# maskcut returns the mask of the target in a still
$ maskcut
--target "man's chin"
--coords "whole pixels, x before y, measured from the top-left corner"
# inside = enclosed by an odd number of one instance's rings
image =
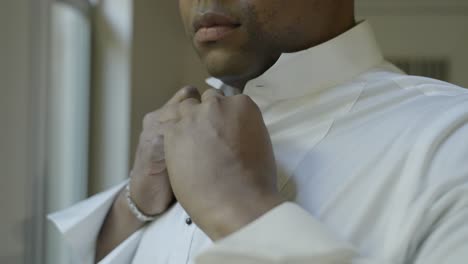
[[[203,61],[205,65],[207,70],[211,76],[222,79],[228,78],[232,78],[238,76],[244,76],[249,70],[252,66],[252,64],[248,58],[242,54],[237,53],[237,54],[230,53],[223,51],[217,50],[215,51],[211,51],[203,57]]]
[[[226,83],[241,89],[245,88],[238,86],[260,75],[271,66],[271,61],[261,56],[259,52],[240,49],[236,48],[218,47],[203,52],[199,51],[199,55],[207,70],[210,75],[224,81]]]

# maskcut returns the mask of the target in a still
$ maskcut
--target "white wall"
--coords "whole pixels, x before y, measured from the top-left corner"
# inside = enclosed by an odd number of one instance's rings
[[[24,224],[27,217],[26,209],[27,155],[28,128],[29,70],[29,43],[30,39],[29,16],[29,0],[24,0],[0,1],[0,173],[1,177],[0,192],[0,263],[22,263],[23,259],[22,255],[25,249],[24,240]]]
[[[426,57],[445,58],[449,60],[450,70],[449,81],[467,88],[468,86],[468,16],[433,16],[429,15],[423,16],[420,15],[416,16],[367,16],[375,28],[378,40],[384,53],[390,57]]]
[[[141,127],[141,123],[143,115],[158,108],[180,87],[184,73],[184,64],[185,52],[184,37],[177,10],[177,1],[156,1],[134,0],[134,26],[132,56],[132,82],[131,105],[131,159],[132,161]]]
[[[391,57],[431,57],[448,59],[451,67],[449,81],[468,88],[468,76],[467,72],[468,66],[468,1],[464,0],[415,0],[411,1],[403,0],[388,1],[380,0],[357,0],[357,11],[358,17],[370,20],[376,32],[377,38],[386,56]]]
[[[204,81],[207,74],[204,67],[200,62],[184,33],[178,11],[177,1],[156,1],[134,0],[134,38],[132,52],[132,81],[131,148],[132,160],[141,128],[141,122],[144,114],[157,109],[165,102],[179,89],[185,85],[194,85],[202,90],[208,88]]]

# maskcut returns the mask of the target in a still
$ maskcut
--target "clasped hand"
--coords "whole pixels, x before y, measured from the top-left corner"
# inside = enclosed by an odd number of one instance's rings
[[[159,141],[164,150],[157,162],[164,164],[157,173],[167,177],[173,195],[200,228],[213,240],[222,238],[238,230],[283,202],[276,188],[276,166],[271,141],[260,111],[256,104],[247,95],[240,95],[225,97],[220,91],[212,89],[200,95],[195,88],[185,88],[170,103],[145,120],[146,130],[157,128]]]

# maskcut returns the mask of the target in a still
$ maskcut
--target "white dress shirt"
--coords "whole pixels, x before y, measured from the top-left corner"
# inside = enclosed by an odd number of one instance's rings
[[[195,263],[203,264],[236,263],[350,263],[389,264],[406,263],[425,264],[448,263],[455,264],[468,263],[468,90],[441,81],[406,75],[384,60],[369,24],[364,21],[351,30],[319,46],[293,54],[284,54],[276,64],[261,76],[249,82],[244,92],[259,105],[272,140],[279,173],[278,188],[290,202],[282,204],[234,234],[214,243],[194,224],[186,224],[187,214],[178,202],[157,219],[132,235],[100,263],[127,264],[172,264]],[[77,263],[92,263],[97,233],[117,193],[123,184],[84,201],[73,207],[50,216],[73,249]]]

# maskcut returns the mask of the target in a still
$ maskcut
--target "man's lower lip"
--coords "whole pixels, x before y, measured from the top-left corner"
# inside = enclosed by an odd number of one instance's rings
[[[196,41],[201,43],[206,42],[212,42],[221,40],[226,37],[230,34],[235,30],[237,29],[237,27],[229,26],[214,26],[216,27],[203,28],[199,29],[196,33],[194,38],[195,40]]]

